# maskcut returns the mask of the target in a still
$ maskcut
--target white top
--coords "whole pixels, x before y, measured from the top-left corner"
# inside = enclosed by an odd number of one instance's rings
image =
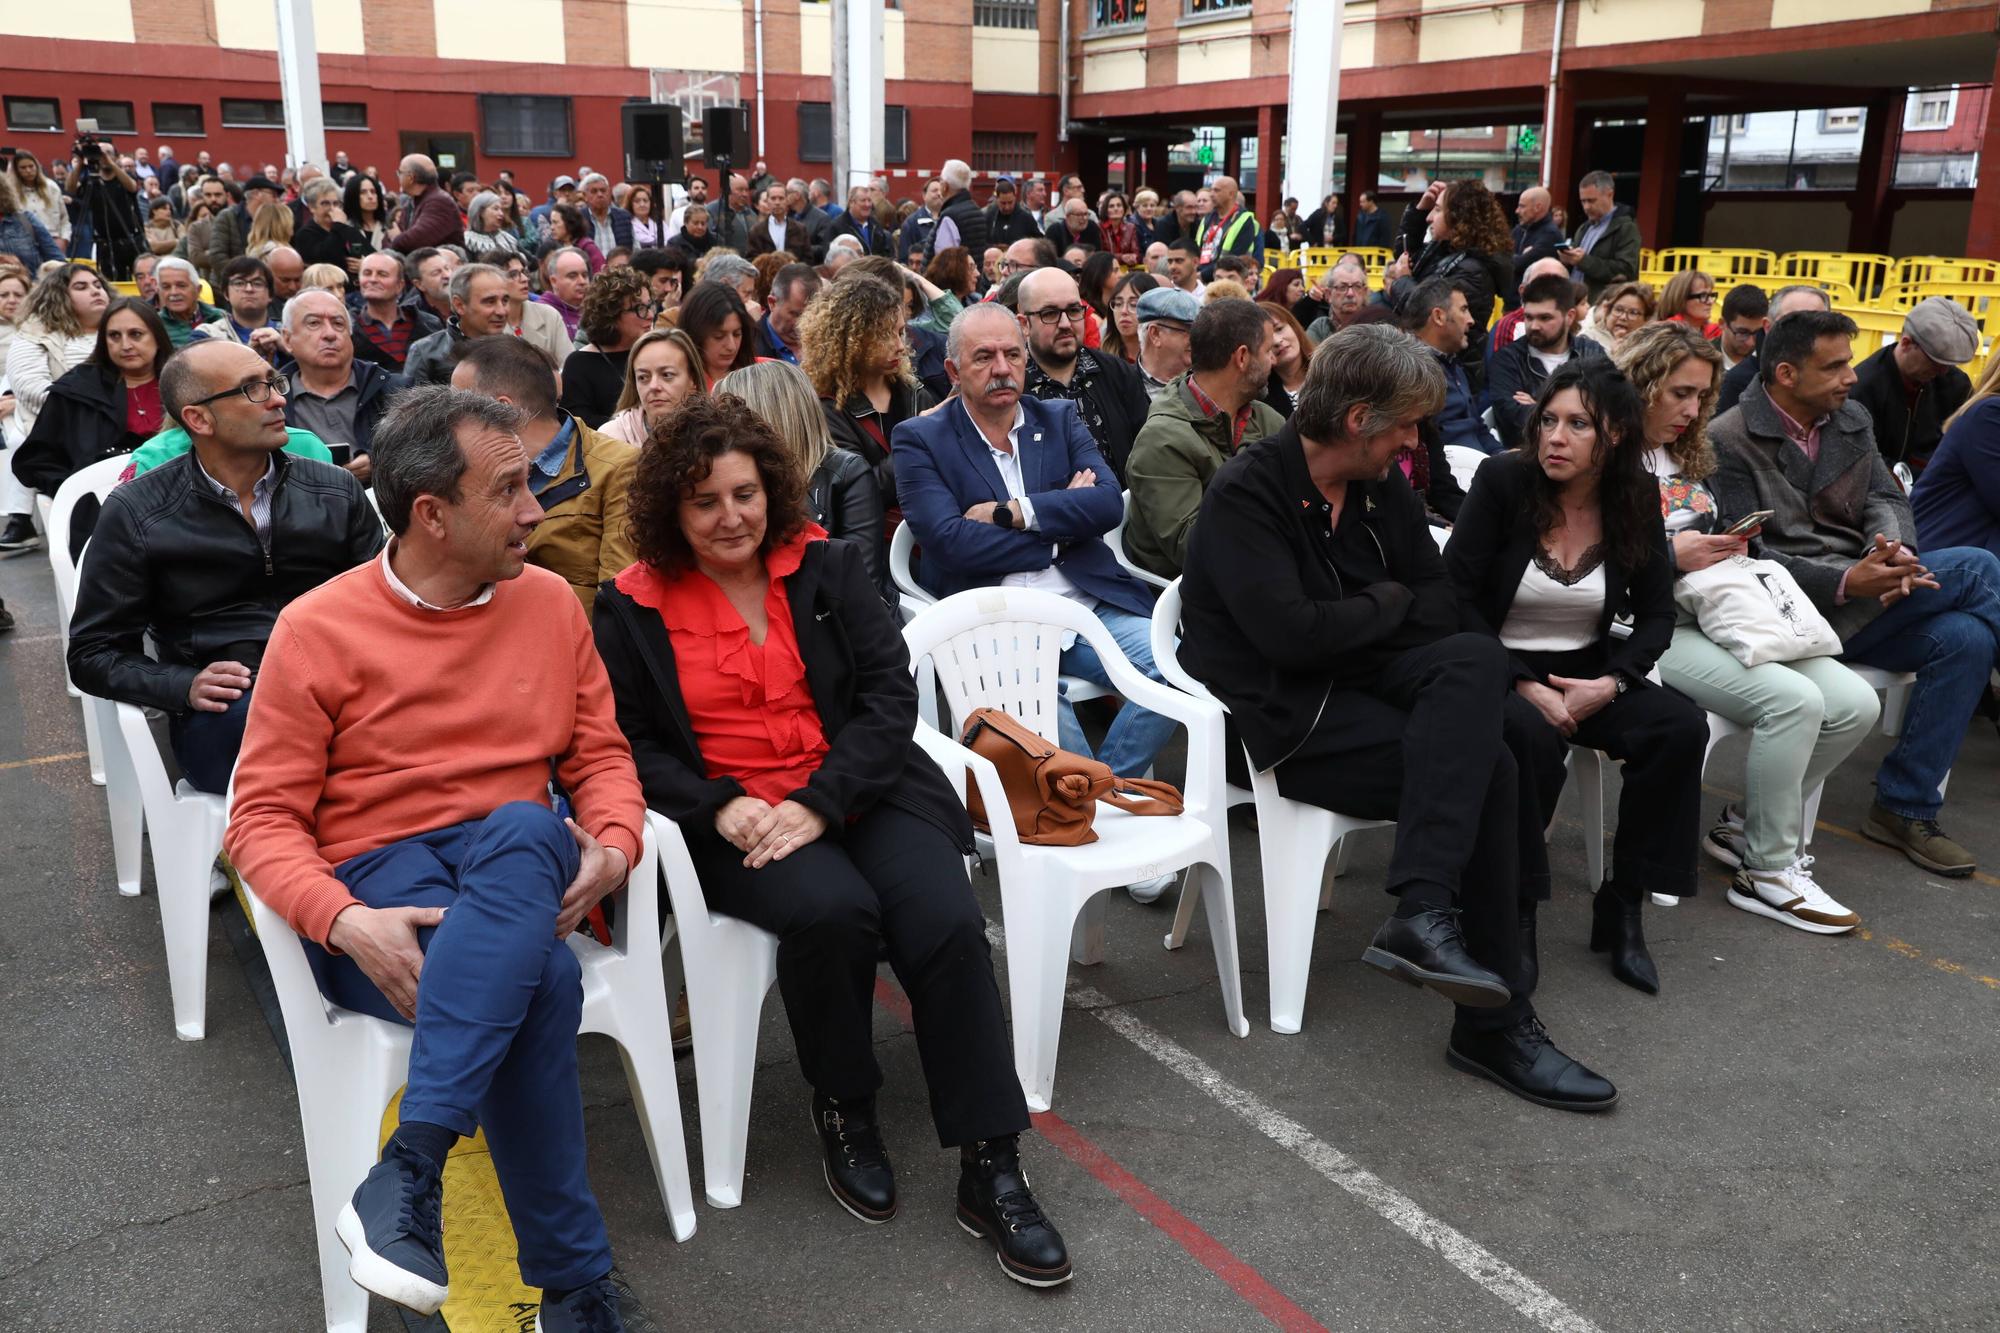
[[[1025,411],[1017,405],[1016,415],[1008,432],[1009,450],[1001,450],[988,445],[990,455],[1010,498],[1019,501],[1024,530],[1038,532],[1038,525],[1024,480],[1020,456]],[[1080,589],[1053,563],[1059,549],[1053,544],[1049,547],[1051,564],[1041,569],[1005,575],[1000,581],[1002,586],[1035,588],[1056,593],[1095,611],[1098,600]],[[961,407],[977,432],[979,427],[961,400]],[[1039,445],[1043,435],[1039,431],[1030,438],[1029,444]],[[1074,636],[1065,634],[1064,648],[1068,647]]]
[[[1498,637],[1509,649],[1556,653],[1584,648],[1596,642],[1606,595],[1604,564],[1601,560],[1578,582],[1567,585],[1555,580],[1534,561],[1530,560]]]
[[[788,216],[784,215],[770,217],[765,225],[775,250],[782,251],[786,249]]]
[[[1545,375],[1551,374],[1570,359],[1571,351],[1567,346],[1561,354],[1545,353],[1531,346],[1528,353],[1540,367]]]

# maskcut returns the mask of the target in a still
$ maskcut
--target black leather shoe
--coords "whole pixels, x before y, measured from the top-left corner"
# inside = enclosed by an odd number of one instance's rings
[[[1648,951],[1643,934],[1640,903],[1626,901],[1607,885],[1594,896],[1590,949],[1595,952],[1610,952],[1611,973],[1619,980],[1648,994],[1658,994],[1660,986],[1656,966]]]
[[[31,518],[23,513],[7,516],[4,528],[0,528],[0,554],[13,554],[34,549],[41,544]]]
[[[1544,1107],[1579,1112],[1602,1112],[1617,1104],[1618,1093],[1611,1083],[1559,1050],[1553,1043],[1539,1019],[1532,1014],[1511,1028],[1490,1032],[1470,1032],[1455,1025],[1445,1055],[1452,1067],[1486,1078],[1522,1098]]]
[[[1020,1162],[1016,1136],[984,1141],[962,1151],[956,1215],[962,1228],[970,1234],[992,1242],[1000,1267],[1013,1280],[1035,1287],[1053,1287],[1069,1281],[1074,1274],[1064,1240],[1036,1202]]]
[[[1426,985],[1456,1003],[1474,1007],[1497,1007],[1508,1002],[1512,995],[1504,980],[1472,959],[1457,925],[1458,910],[1432,908],[1408,918],[1392,917],[1379,929],[1361,960],[1410,985]]]
[[[894,1177],[875,1122],[873,1097],[863,1100],[814,1096],[811,1113],[821,1141],[825,1182],[836,1201],[855,1217],[871,1225],[887,1222],[897,1214],[897,1202]]]
[[[1519,939],[1521,954],[1520,977],[1523,996],[1532,996],[1538,985],[1539,970],[1537,928],[1537,914],[1532,910],[1521,913],[1519,920]]]

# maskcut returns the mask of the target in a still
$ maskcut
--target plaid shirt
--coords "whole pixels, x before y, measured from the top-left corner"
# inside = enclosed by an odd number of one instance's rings
[[[1050,376],[1030,357],[1025,376],[1025,389],[1028,394],[1042,401],[1065,400],[1075,403],[1080,416],[1101,451],[1109,448],[1104,436],[1106,427],[1103,410],[1092,390],[1103,373],[1097,357],[1089,348],[1079,348],[1070,382],[1066,384]]]
[[[1191,374],[1185,381],[1190,394],[1203,413],[1212,418],[1222,414],[1223,409],[1204,392]],[[1245,403],[1234,415],[1232,422],[1232,453],[1241,446],[1244,432],[1252,414],[1252,403]]]

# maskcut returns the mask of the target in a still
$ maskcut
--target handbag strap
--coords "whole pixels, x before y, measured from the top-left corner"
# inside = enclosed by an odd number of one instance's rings
[[[1112,789],[1098,798],[1102,801],[1131,814],[1142,816],[1174,816],[1184,812],[1184,803],[1181,793],[1171,784],[1162,781],[1143,779],[1114,779]]]

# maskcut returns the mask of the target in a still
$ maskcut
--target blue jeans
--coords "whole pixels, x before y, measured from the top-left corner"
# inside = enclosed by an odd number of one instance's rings
[[[1058,744],[1074,753],[1091,756],[1106,764],[1118,777],[1141,777],[1152,765],[1157,752],[1181,724],[1128,702],[1121,707],[1110,728],[1100,751],[1093,752],[1066,696],[1060,702]],[[1095,612],[1134,667],[1153,680],[1162,680],[1150,648],[1151,619],[1107,605],[1100,605]],[[1060,672],[1109,687],[1111,682],[1096,651],[1081,637],[1060,656]]]
[[[1958,547],[1923,553],[1923,561],[1940,585],[1936,590],[1920,589],[1891,607],[1846,640],[1844,659],[1893,671],[1917,673],[1898,743],[1886,757],[1876,773],[1877,801],[1885,809],[1904,818],[1934,819],[1943,802],[1937,785],[1950,770],[1970,720],[2000,654],[2000,558],[1980,547]]]
[[[447,907],[442,924],[418,933],[425,956],[402,1120],[439,1124],[466,1136],[483,1127],[515,1232],[521,1276],[529,1286],[567,1288],[596,1280],[613,1265],[607,1232],[588,1180],[576,1047],[582,1000],[579,962],[554,932],[559,903],[581,864],[575,839],[549,807],[527,801],[504,804],[487,817],[403,840],[350,859],[334,869],[337,879],[367,907]],[[405,1022],[350,957],[333,955],[307,942],[322,991],[337,1004],[395,1022]]]

